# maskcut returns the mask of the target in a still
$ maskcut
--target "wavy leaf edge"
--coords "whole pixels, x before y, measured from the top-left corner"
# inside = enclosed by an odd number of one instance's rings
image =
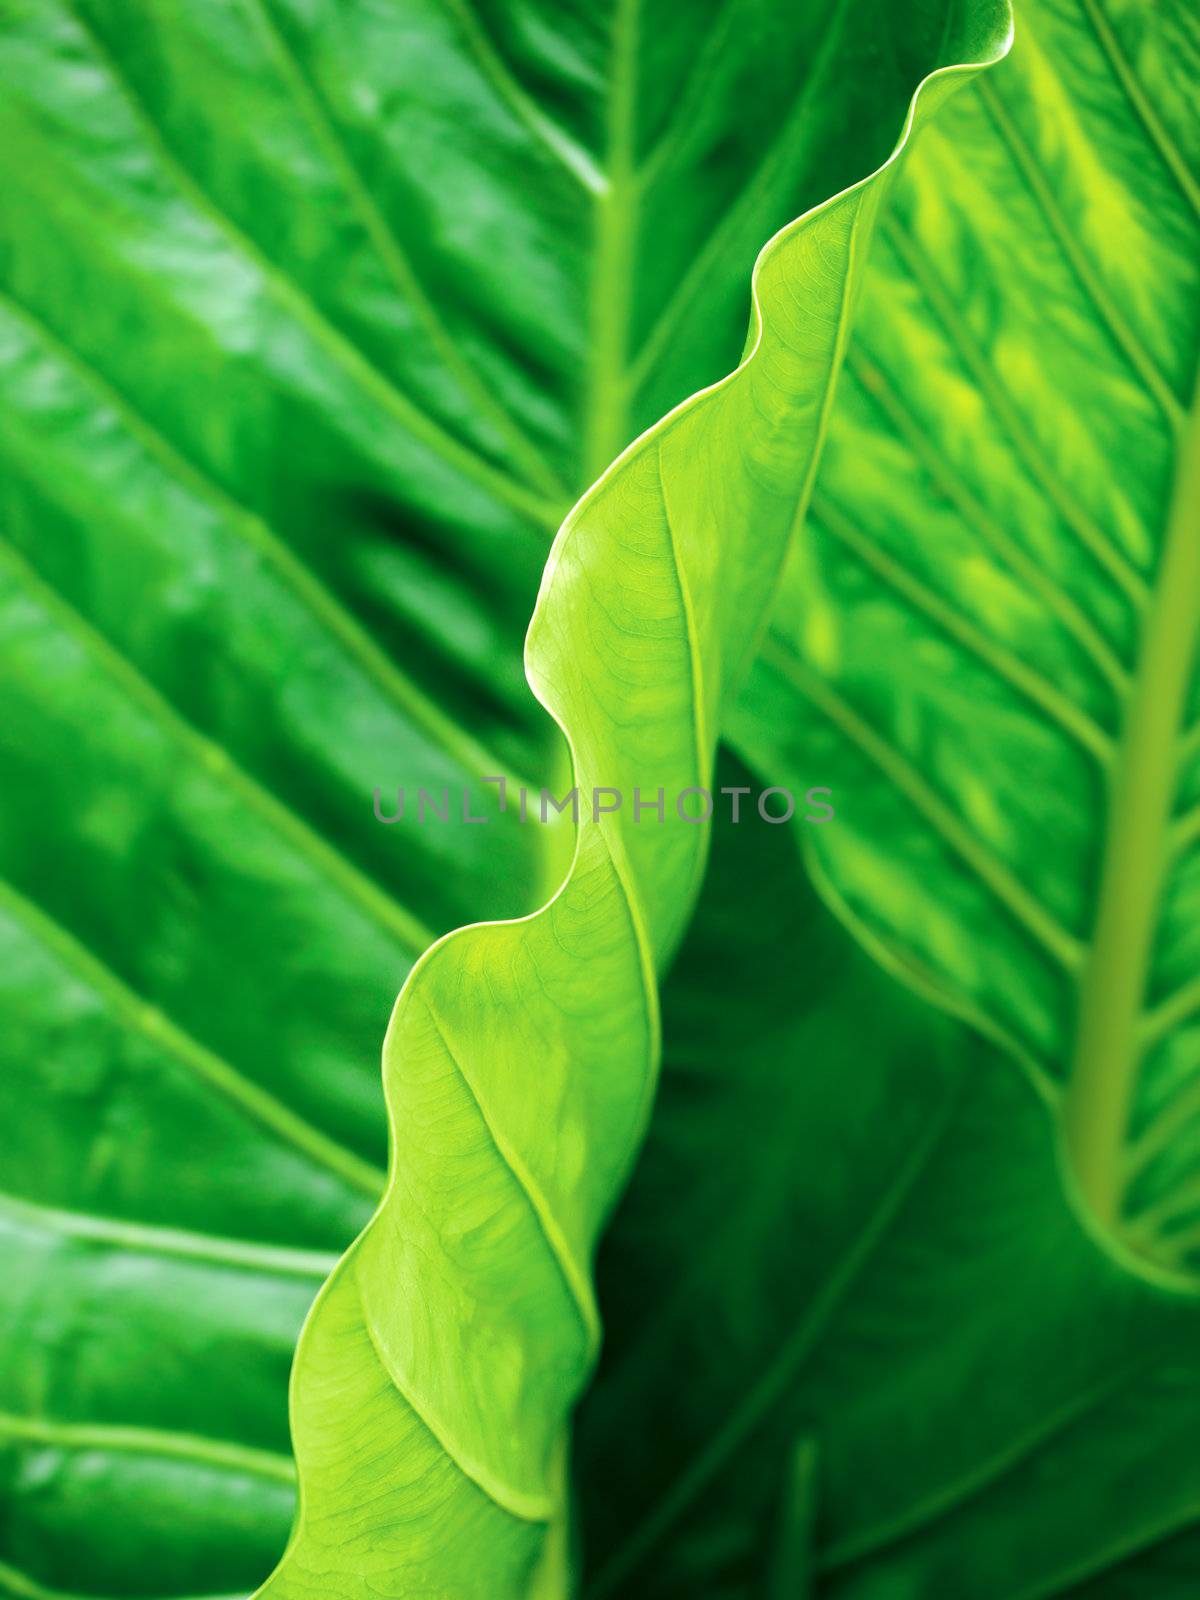
[[[555,688],[552,638],[580,578],[585,587],[614,552],[606,529],[585,549],[592,518],[609,495],[717,400],[737,390],[767,357],[772,297],[762,279],[792,246],[844,209],[852,209],[833,356],[825,377],[798,489],[791,494],[792,514],[779,530],[768,584],[761,585],[752,625],[743,625],[738,667],[746,668],[767,625],[768,605],[791,534],[802,518],[816,470],[843,356],[860,262],[859,236],[870,232],[889,178],[905,155],[921,123],[954,88],[1007,57],[1014,37],[1010,0],[986,0],[958,19],[951,5],[941,46],[944,51],[956,19],[980,40],[962,59],[934,67],[916,83],[894,148],[877,168],[785,225],[763,245],[752,268],[750,328],[741,360],[729,373],[686,398],[628,445],[578,500],[564,519],[549,551],[524,648],[525,673],[531,691],[563,735],[573,785],[584,792],[603,741],[578,728],[570,695]],[[528,1169],[517,1175],[575,1295],[585,1329],[586,1357],[577,1374],[585,1380],[599,1346],[599,1323],[592,1292],[590,1254],[633,1163],[652,1104],[659,1054],[658,973],[674,938],[659,939],[657,956],[649,925],[657,908],[637,889],[624,836],[625,819],[576,817],[569,867],[542,905],[518,918],[468,923],[441,936],[423,952],[406,978],[393,1008],[383,1046],[385,1085],[391,1078],[406,1021],[424,1004],[437,1025],[431,991],[441,969],[455,960],[460,973],[472,949],[494,933],[526,940],[555,916],[583,875],[595,870],[591,846],[600,844],[625,895],[630,923],[629,943],[639,975],[644,1024],[637,1068],[639,1090],[624,1144],[586,1238],[587,1260],[580,1264]],[[278,1566],[255,1594],[280,1599],[313,1508],[303,1437],[307,1353],[331,1300],[359,1257],[394,1216],[402,1185],[400,1110],[395,1092],[388,1091],[389,1154],[387,1183],[371,1218],[326,1279],[308,1312],[294,1356],[289,1401],[299,1492],[292,1535]],[[514,1493],[480,1463],[475,1469],[445,1442],[435,1420],[417,1413],[459,1469],[512,1515],[549,1526],[564,1508],[553,1497]],[[672,549],[680,589],[678,615],[690,647],[696,650],[695,607],[678,549]],[[690,855],[688,881],[693,898],[706,855],[707,829],[686,830]],[[730,550],[722,544],[705,576],[709,598],[729,578]],[[476,1082],[469,1090],[510,1168],[521,1159],[505,1148]],[[559,1437],[583,1384],[578,1380],[564,1394],[553,1432]],[[592,604],[587,619],[616,632],[600,605]],[[716,699],[727,699],[739,673],[726,670]],[[588,633],[582,622],[567,616],[571,637]],[[710,732],[703,760],[711,765],[717,739]],[[694,664],[698,678],[703,675],[703,657]],[[622,729],[609,723],[617,742]]]

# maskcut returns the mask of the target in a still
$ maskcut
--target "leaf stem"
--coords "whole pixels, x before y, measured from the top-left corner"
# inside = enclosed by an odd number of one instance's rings
[[[611,80],[608,107],[606,156],[609,183],[596,197],[595,255],[591,289],[591,352],[585,400],[583,476],[588,484],[596,480],[626,442],[625,367],[628,355],[631,296],[631,264],[635,246],[637,187],[635,160],[635,89],[639,0],[616,0],[613,28]]]
[[[1166,866],[1169,829],[1177,782],[1178,744],[1200,632],[1200,394],[1181,440],[1162,556],[1116,764],[1101,865],[1094,934],[1081,981],[1075,1040],[1063,1115],[1065,1141],[1081,1193],[1102,1225],[1116,1222],[1122,1198],[1122,1161],[1140,1047],[1142,1008]]]

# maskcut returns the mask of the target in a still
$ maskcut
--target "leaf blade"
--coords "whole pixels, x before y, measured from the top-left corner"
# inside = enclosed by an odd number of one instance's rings
[[[396,1006],[384,1054],[393,1143],[389,1187],[378,1212],[318,1300],[298,1350],[294,1421],[302,1504],[293,1543],[263,1595],[313,1594],[335,1569],[346,1592],[404,1593],[432,1571],[450,1592],[522,1593],[532,1580],[542,1541],[518,1524],[563,1517],[562,1431],[594,1354],[554,1278],[561,1264],[530,1217],[530,1190],[496,1154],[517,1151],[582,1272],[644,1128],[654,1079],[658,967],[677,941],[703,850],[687,823],[645,837],[620,817],[580,819],[571,871],[544,908],[517,923],[480,925],[449,936],[423,957]],[[697,729],[716,727],[720,715],[696,719],[699,698],[719,715],[744,664],[748,619],[761,613],[819,451],[857,269],[860,230],[868,235],[885,184],[912,129],[957,82],[1007,49],[1003,12],[991,11],[917,88],[896,153],[881,169],[783,231],[765,247],[753,275],[754,313],[747,355],[734,373],[680,407],[617,459],[566,521],[551,552],[526,651],[529,681],[570,742],[574,780],[586,795],[606,783],[623,793],[706,781],[712,752],[697,749]],[[345,1469],[370,1450],[384,1411],[357,1399],[331,1427],[328,1398],[358,1383],[351,1330],[370,1342],[394,1388],[387,1404],[404,1395],[426,1434],[405,1433],[404,1457],[366,1518]],[[431,1530],[394,1530],[417,1480],[437,1479],[437,1518]],[[822,283],[833,314],[823,321],[798,312],[793,285]],[[479,1321],[433,1318],[446,1287]],[[462,1473],[457,1493],[446,1475],[447,1460]],[[584,663],[576,640],[586,634],[592,653]]]

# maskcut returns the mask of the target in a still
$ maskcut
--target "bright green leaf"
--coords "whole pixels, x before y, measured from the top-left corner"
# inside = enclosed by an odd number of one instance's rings
[[[628,438],[736,359],[749,269],[763,237],[883,159],[912,85],[938,53],[942,4],[779,7],[771,0],[616,8],[570,18],[540,3],[356,5],[227,0],[199,7],[93,0],[0,3],[0,360],[0,691],[3,695],[0,879],[5,1286],[0,1298],[0,1579],[11,1588],[136,1595],[228,1593],[256,1582],[282,1542],[291,1497],[282,1398],[289,1345],[314,1285],[367,1213],[382,1183],[384,1120],[375,1055],[392,996],[431,936],[470,918],[526,910],[560,874],[543,829],[381,826],[370,817],[371,790],[454,788],[490,772],[548,778],[547,728],[520,674],[519,643],[560,513]]]
[[[1103,9],[1103,0],[1029,0],[1012,59],[957,102],[916,154],[879,242],[807,536],[797,547],[739,738],[759,764],[798,763],[838,789],[839,825],[811,841],[821,875],[864,937],[929,991],[977,1020],[1024,1064],[1054,1110],[1075,1182],[1106,1233],[1173,1275],[1200,1261],[1200,997],[1196,988],[1200,753],[1200,414],[1192,398],[1200,339],[1200,142],[1194,112],[1200,45],[1189,5]]]
[[[762,1597],[790,1575],[831,1600],[1191,1600],[1200,1570],[1200,1307],[1195,1290],[1197,1199],[1194,857],[1197,581],[1196,423],[1186,420],[1197,355],[1197,34],[1188,8],[1028,0],[1011,59],[954,100],[913,151],[882,222],[810,516],[735,728],[761,780],[834,787],[835,823],[799,829],[825,910],[807,890],[782,829],[719,837],[697,920],[664,992],[665,1077],[643,1160],[600,1258],[606,1355],[579,1422],[576,1474],[591,1575],[586,1600]],[[1143,1052],[1128,1036],[1131,985],[1150,1019]],[[1090,1211],[1078,1205],[1072,1161],[1089,1189]]]
[[[654,1084],[658,1040],[657,977],[680,935],[703,865],[705,831],[678,817],[640,824],[627,797],[711,785],[716,731],[751,650],[819,450],[858,275],[895,160],[775,236],[754,267],[754,313],[745,358],[732,375],[687,402],[627,450],[570,513],[552,550],[525,652],[529,681],[570,742],[574,780],[586,798],[605,785],[627,800],[609,816],[582,809],[570,872],[544,908],[524,920],[467,927],[441,941],[419,961],[395,1008],[383,1059],[393,1142],[389,1186],[377,1213],[322,1291],[299,1342],[293,1384],[293,1424],[302,1495],[294,1538],[264,1597],[351,1596],[566,1594],[567,1424],[596,1352],[600,1329],[590,1281],[590,1255],[643,1134]],[[899,148],[963,77],[1007,49],[1007,12],[1001,7],[974,14],[915,98]]]

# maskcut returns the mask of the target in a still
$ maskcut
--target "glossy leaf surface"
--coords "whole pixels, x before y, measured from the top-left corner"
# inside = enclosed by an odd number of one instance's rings
[[[595,1600],[695,1595],[996,1600],[1189,1600],[1199,1574],[1200,1308],[1196,1293],[1191,808],[1194,803],[1197,456],[1188,398],[1196,363],[1196,33],[1188,8],[1030,3],[1019,10],[1012,58],[954,100],[912,153],[882,222],[810,516],[734,728],[761,779],[793,788],[831,784],[837,822],[798,829],[824,908],[806,888],[780,829],[718,841],[698,919],[664,994],[665,1077],[645,1156],[600,1261],[607,1353],[581,1418],[575,1464]],[[1130,1041],[1130,980],[1149,1018]]]
[[[1200,1030],[1196,1009],[1198,699],[1195,649],[1200,630],[1200,435],[1193,395],[1200,339],[1200,155],[1193,107],[1200,48],[1189,6],[1103,9],[1089,0],[1032,0],[1010,63],[956,104],[908,170],[874,263],[808,537],[799,544],[748,710],[744,745],[763,763],[791,739],[844,795],[843,824],[814,842],[821,872],[873,941],[928,991],[975,1018],[1021,1060],[1056,1108],[1074,1180],[1103,1228],[1168,1273],[1194,1267],[1200,1197]]]
[[[292,1414],[302,1497],[292,1542],[264,1597],[448,1594],[498,1597],[570,1590],[566,1428],[600,1340],[589,1266],[597,1237],[636,1153],[653,1094],[658,1042],[657,979],[685,924],[703,863],[705,831],[681,814],[648,827],[625,805],[580,811],[571,870],[544,908],[524,920],[467,927],[439,942],[418,964],[397,1003],[384,1051],[393,1144],[389,1185],[378,1212],[321,1292],[297,1349]],[[914,96],[896,155],[882,168],[777,234],[755,263],[751,333],[743,361],[728,378],[688,400],[623,454],[573,509],[552,549],[525,651],[529,681],[570,742],[574,780],[584,795],[678,794],[711,781],[716,729],[744,669],[817,462],[851,305],[875,216],[908,138],[960,82],[1008,48],[1007,10],[974,13]]]
[[[316,1282],[367,1214],[383,1182],[384,1122],[376,1054],[388,1006],[415,957],[446,927],[534,905],[558,870],[540,829],[378,825],[371,790],[457,789],[487,773],[548,777],[547,730],[522,681],[519,649],[550,537],[565,507],[632,434],[737,357],[753,255],[772,230],[883,159],[912,86],[943,36],[943,6],[609,5],[304,5],[252,0],[198,6],[7,0],[0,7],[0,353],[7,375],[0,407],[0,753],[1,1127],[7,1280],[0,1297],[0,1579],[11,1588],[127,1596],[240,1592],[266,1571],[285,1534],[291,1496],[282,1396],[290,1343]]]

